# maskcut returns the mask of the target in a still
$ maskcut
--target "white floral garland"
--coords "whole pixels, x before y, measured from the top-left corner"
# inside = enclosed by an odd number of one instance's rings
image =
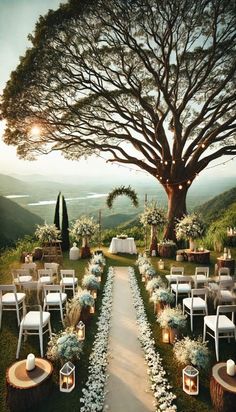
[[[82,390],[83,396],[79,401],[84,405],[80,408],[80,412],[97,412],[103,410],[105,395],[104,389],[107,378],[108,352],[109,336],[111,322],[111,318],[113,295],[113,290],[114,270],[110,267],[108,271],[108,274],[104,289],[102,301],[101,312],[97,324],[97,331],[93,345],[92,351],[89,358],[88,378],[84,388]]]
[[[170,391],[171,387],[166,378],[166,373],[162,366],[160,354],[155,351],[155,343],[149,323],[146,314],[142,298],[141,297],[139,288],[133,268],[129,267],[129,280],[131,288],[134,305],[136,312],[137,322],[139,329],[139,340],[144,351],[145,357],[148,367],[148,374],[152,383],[151,388],[154,394],[156,412],[173,412],[177,411],[177,407],[171,403],[177,397]]]

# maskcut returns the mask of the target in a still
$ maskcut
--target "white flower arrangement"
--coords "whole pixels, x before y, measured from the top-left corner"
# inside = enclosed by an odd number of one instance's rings
[[[186,327],[187,319],[187,315],[184,315],[180,307],[173,308],[166,306],[162,311],[157,317],[157,321],[163,329],[164,328],[170,328],[180,330],[178,329],[183,329]]]
[[[209,351],[207,345],[208,342],[203,342],[201,338],[195,339],[190,339],[189,337],[185,337],[181,340],[177,341],[174,345],[173,351],[176,358],[179,363],[186,365],[191,364],[199,368],[204,369],[208,367],[209,363]]]
[[[101,275],[103,270],[101,266],[98,264],[90,264],[89,262],[88,269],[88,273],[90,273],[96,276],[97,276]]]
[[[147,258],[146,254],[139,254],[137,259],[135,263],[138,266],[142,266],[143,264],[150,263],[150,259]]]
[[[172,404],[176,396],[172,393],[170,385],[165,377],[166,373],[162,366],[160,354],[155,350],[155,343],[149,323],[147,319],[143,302],[141,297],[140,292],[133,268],[129,267],[129,271],[130,283],[136,314],[139,331],[139,339],[143,348],[148,368],[148,374],[152,383],[151,388],[154,394],[156,412],[172,412],[177,411],[177,406]]]
[[[155,275],[156,277],[156,271],[154,267],[152,266],[150,266],[147,270],[146,268],[145,274],[150,278],[154,277]]]
[[[103,255],[101,254],[96,254],[90,259],[90,263],[93,264],[105,266],[106,262],[106,261]]]
[[[70,231],[73,237],[74,236],[77,240],[80,239],[82,237],[90,237],[94,235],[97,230],[98,230],[99,226],[98,224],[94,222],[93,218],[88,217],[86,216],[82,216],[81,218],[75,221]]]
[[[116,237],[119,239],[127,239],[128,236],[126,234],[122,233],[120,235],[119,233]]]
[[[108,350],[109,340],[109,334],[111,323],[111,316],[113,296],[113,287],[114,273],[113,268],[109,268],[107,279],[104,288],[100,315],[97,324],[98,325],[96,334],[89,360],[88,377],[87,381],[82,391],[83,396],[79,401],[84,405],[80,407],[80,412],[97,412],[103,410],[105,395],[104,389],[107,378]]]
[[[71,302],[77,302],[80,304],[81,308],[94,306],[95,302],[95,301],[91,294],[86,290],[80,290],[82,291],[78,291],[76,295],[71,299]]]
[[[42,242],[50,242],[58,240],[60,236],[60,231],[54,224],[50,224],[50,225],[45,223],[44,225],[37,225],[36,231],[35,232],[35,236]]]
[[[158,277],[155,277],[148,281],[146,286],[146,290],[150,292],[151,293],[156,289],[157,289],[164,286],[164,284],[162,279],[159,275]]]
[[[85,275],[82,280],[82,285],[85,289],[92,290],[98,290],[100,287],[100,282],[98,281],[96,276],[91,274],[92,275]]]
[[[166,222],[166,213],[163,209],[158,207],[156,202],[150,202],[152,203],[146,205],[144,211],[140,216],[140,221],[144,226],[151,225],[157,225],[161,226],[165,224]]]
[[[58,334],[54,334],[48,343],[48,347],[46,355],[47,358],[52,361],[62,360],[65,361],[69,361],[78,360],[82,351],[82,342],[78,340],[77,334],[72,327],[67,327],[64,331],[60,331]]]
[[[147,261],[147,262],[139,266],[139,271],[141,275],[146,274],[146,272],[150,267],[151,269],[151,263]]]
[[[175,299],[174,295],[173,294],[170,289],[165,288],[161,287],[163,288],[156,289],[153,294],[151,298],[151,302],[152,301],[155,303],[160,302],[169,305],[173,303]]]
[[[173,247],[177,245],[176,244],[173,240],[166,239],[161,240],[158,244],[158,245],[173,246]]]
[[[199,238],[203,236],[205,230],[205,226],[199,215],[195,213],[192,214],[184,215],[183,218],[179,219],[175,227],[176,236],[178,240],[183,239],[195,239]]]

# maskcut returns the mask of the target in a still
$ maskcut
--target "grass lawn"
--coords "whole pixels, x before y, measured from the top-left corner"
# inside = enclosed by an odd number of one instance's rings
[[[156,321],[153,311],[153,304],[149,302],[149,298],[143,283],[141,281],[141,277],[136,271],[138,280],[149,320],[151,324],[158,351],[160,352],[163,360],[163,365],[166,371],[169,380],[177,397],[176,401],[179,412],[212,412],[209,391],[209,378],[211,374],[211,367],[207,373],[200,373],[200,394],[196,397],[192,397],[185,394],[182,389],[182,367],[178,366],[174,360],[172,346],[161,342],[161,331]],[[92,318],[88,328],[86,330],[86,339],[84,347],[84,352],[76,366],[76,374],[77,384],[75,389],[71,393],[67,394],[61,393],[58,388],[58,371],[61,365],[57,365],[54,369],[54,388],[49,399],[39,405],[34,411],[39,412],[43,411],[48,412],[59,411],[78,412],[80,407],[79,401],[81,394],[81,390],[87,378],[87,373],[88,359],[96,330],[96,321],[98,316],[102,293],[100,292],[98,297],[96,314]],[[6,397],[5,374],[6,368],[15,361],[15,356],[18,337],[18,329],[16,323],[16,317],[14,312],[10,313],[4,312],[3,315],[2,328],[0,334],[1,343],[0,350],[0,411],[7,411],[5,399]],[[11,283],[11,269],[20,265],[17,255],[13,253],[10,257],[1,259],[1,274],[0,283]],[[133,266],[136,260],[136,256],[126,255],[112,255],[108,253],[107,248],[103,248],[107,263],[106,269],[111,266]],[[80,284],[87,264],[87,260],[70,261],[67,254],[63,260],[63,268],[74,268]],[[25,358],[28,353],[32,352],[39,357],[39,347],[38,336],[35,337],[29,337],[26,343],[22,344],[20,355],[20,359]],[[221,341],[220,346],[220,360],[224,361],[230,358],[236,360],[236,344],[232,342],[229,345],[227,341]],[[165,259],[165,269],[157,273],[163,276],[169,273],[170,265],[184,265],[186,274],[193,274],[196,265],[188,262],[180,262],[180,264],[172,260]],[[55,332],[62,328],[60,320],[59,312],[52,313],[52,326]],[[202,334],[203,328],[203,322],[202,318],[195,318],[194,323],[194,329],[197,335]],[[210,340],[209,347],[211,352],[210,365],[215,363],[215,354],[213,340]],[[210,272],[213,276],[216,258],[216,254],[212,251]],[[157,268],[158,258],[152,258],[153,265]],[[236,259],[236,249],[231,249],[232,255]],[[188,327],[184,334],[191,335],[188,322]],[[106,277],[106,270],[102,281],[102,290]],[[46,339],[44,342],[44,350],[46,347]]]

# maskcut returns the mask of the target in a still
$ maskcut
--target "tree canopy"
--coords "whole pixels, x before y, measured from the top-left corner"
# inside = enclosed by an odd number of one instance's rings
[[[96,153],[105,152],[109,160],[138,166],[159,180],[168,194],[179,182],[186,193],[194,179],[209,163],[220,156],[236,154],[235,119],[235,86],[236,56],[235,52],[236,24],[236,4],[234,0],[90,0],[84,1],[72,0],[55,11],[49,11],[48,15],[39,19],[34,34],[30,36],[32,48],[28,49],[4,90],[1,108],[3,118],[7,120],[5,143],[16,145],[20,157],[29,157],[54,150],[61,150],[67,158],[75,159]]]

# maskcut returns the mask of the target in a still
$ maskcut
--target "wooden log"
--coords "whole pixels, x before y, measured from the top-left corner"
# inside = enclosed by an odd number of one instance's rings
[[[216,412],[235,412],[236,404],[236,377],[232,377],[226,374],[226,363],[220,363],[215,365],[214,366],[212,372],[212,376],[210,380],[210,393],[213,406]]]

